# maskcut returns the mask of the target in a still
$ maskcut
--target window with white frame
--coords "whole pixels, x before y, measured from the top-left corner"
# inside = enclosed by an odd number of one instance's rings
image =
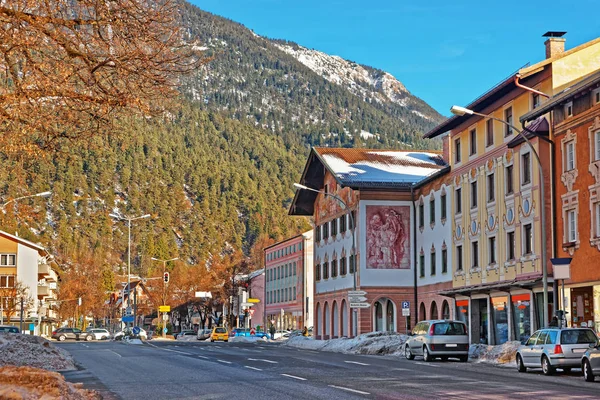
[[[0,257],[0,266],[15,266],[16,264],[16,254],[1,254]]]
[[[570,141],[566,143],[565,144],[565,170],[568,171],[575,169],[575,144],[573,140]]]
[[[14,288],[15,286],[15,275],[0,275],[0,288]]]
[[[567,233],[566,237],[568,242],[576,242],[577,226],[576,211],[574,210],[568,210],[567,213]]]
[[[594,133],[594,161],[599,161],[600,159],[600,130],[599,130]]]

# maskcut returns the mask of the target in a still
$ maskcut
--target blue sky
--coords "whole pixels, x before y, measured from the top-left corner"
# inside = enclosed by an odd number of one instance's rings
[[[423,0],[419,1],[395,0],[364,1],[354,0],[190,0],[203,10],[237,21],[262,36],[293,41],[301,45],[384,70],[395,76],[414,94],[428,103],[443,115],[449,115],[449,109],[453,104],[466,105],[500,81],[527,63],[536,63],[545,57],[542,34],[548,31],[566,31],[566,49],[571,48],[600,36],[599,0],[575,0],[567,2],[526,1]]]

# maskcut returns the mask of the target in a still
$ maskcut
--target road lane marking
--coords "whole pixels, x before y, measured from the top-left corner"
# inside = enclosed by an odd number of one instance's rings
[[[191,353],[181,351],[168,349],[164,349],[164,351],[168,351],[177,353],[187,355],[194,355]]]
[[[206,359],[210,359],[208,357],[204,356],[196,356],[199,358]]]
[[[283,376],[299,380],[305,381],[308,379],[300,377],[287,374],[281,374],[279,375]]]
[[[108,349],[106,349],[106,350],[115,354],[120,357],[122,357],[120,354],[112,350]]]
[[[369,394],[371,393],[362,391],[344,387],[333,385],[327,385],[330,387],[334,388],[351,392],[366,395],[371,395]]]
[[[428,366],[438,368],[441,366],[430,364],[431,363],[421,362],[415,362],[415,364]]]
[[[245,366],[245,368],[254,369],[252,370],[262,371],[262,369],[250,366]]]
[[[228,361],[217,359],[218,362],[229,364],[231,364],[233,363]]]
[[[265,359],[260,359],[248,358],[249,361],[261,361],[274,364],[278,363],[279,362]]]
[[[343,362],[348,363],[355,364],[365,366],[369,366],[370,364],[354,361],[345,361]]]

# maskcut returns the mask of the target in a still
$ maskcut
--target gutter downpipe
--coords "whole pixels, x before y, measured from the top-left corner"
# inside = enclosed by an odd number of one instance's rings
[[[414,250],[413,253],[414,272],[413,276],[414,280],[414,301],[415,319],[414,318],[415,325],[418,321],[418,299],[417,276],[417,231],[416,227],[417,221],[416,207],[414,195],[414,183],[411,187],[411,197],[413,205],[413,246]],[[407,329],[411,329],[410,323],[408,324]]]
[[[554,201],[555,196],[556,180],[555,167],[556,169],[556,147],[554,142],[551,138],[550,142],[551,150],[551,181],[550,179],[551,187],[551,202],[553,215],[552,220],[553,252],[552,251],[553,257],[558,257],[558,241],[556,233],[557,231],[557,215],[556,210],[557,206],[556,201]],[[564,306],[561,306],[565,299],[561,299],[559,305],[558,297],[559,289],[557,280],[553,279],[553,309],[555,316],[559,306],[564,310]],[[553,113],[550,113],[550,123],[552,134],[554,133],[554,128]]]
[[[542,92],[532,88],[522,85],[519,81],[521,75],[517,73],[514,77],[514,84],[518,87],[530,92],[537,94],[538,94],[547,98],[550,98],[550,96]],[[524,123],[521,124],[524,125]]]

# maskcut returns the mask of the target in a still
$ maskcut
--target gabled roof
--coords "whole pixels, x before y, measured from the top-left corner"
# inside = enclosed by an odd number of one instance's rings
[[[376,190],[409,191],[413,185],[417,183],[447,166],[439,152],[431,151],[426,152],[414,151],[357,149],[349,148],[313,148],[307,161],[300,183],[306,186],[319,190],[323,188],[326,170],[331,173],[341,187],[349,187],[355,190]],[[314,203],[317,193],[306,190],[297,190],[290,209],[289,215],[313,215]]]
[[[0,230],[0,236],[9,239],[36,250],[39,252],[46,252],[46,249],[40,245],[29,241],[17,236],[9,234],[9,233]]]

